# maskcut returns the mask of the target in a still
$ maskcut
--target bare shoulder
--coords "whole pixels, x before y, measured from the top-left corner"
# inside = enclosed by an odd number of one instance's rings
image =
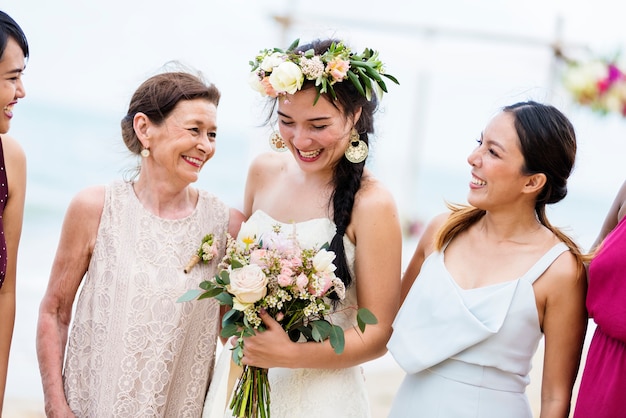
[[[550,281],[554,283],[554,285],[559,286],[576,284],[580,280],[581,270],[583,270],[582,274],[584,274],[584,270],[577,259],[571,251],[563,251],[557,258],[548,269],[545,273],[550,276]]]
[[[395,212],[397,209],[395,199],[389,190],[379,181],[373,177],[369,176],[365,176],[362,181],[361,186],[355,198],[354,210],[357,211],[384,210],[382,211],[390,210]]]
[[[69,205],[67,213],[67,217],[76,216],[80,219],[85,220],[91,218],[99,219],[103,211],[105,196],[105,186],[101,185],[94,186],[91,186],[80,191],[73,197]]]
[[[18,172],[20,177],[26,177],[26,156],[21,144],[11,136],[2,134],[1,139],[2,137],[2,145],[5,163],[7,170],[8,176],[15,176]],[[27,181],[24,178],[23,181]]]
[[[417,251],[421,251],[424,258],[428,257],[435,249],[435,241],[438,233],[450,216],[450,212],[445,212],[437,215],[430,220],[427,225],[418,243]]]
[[[1,136],[2,140],[3,150],[5,154],[5,158],[7,156],[11,158],[24,159],[26,158],[25,153],[20,143],[14,138],[9,135],[4,134]]]
[[[450,216],[451,212],[444,212],[435,216],[431,219],[427,225],[425,232],[428,232],[432,234],[436,233],[447,221]]]
[[[578,294],[583,293],[586,289],[586,271],[571,251],[564,251],[554,261],[537,281],[534,286],[536,295],[541,299],[556,301],[563,299],[571,298],[573,294]]]
[[[286,170],[289,160],[292,156],[274,152],[266,152],[268,153],[263,153],[255,157],[250,164],[249,174],[256,176],[272,176],[282,171]]]

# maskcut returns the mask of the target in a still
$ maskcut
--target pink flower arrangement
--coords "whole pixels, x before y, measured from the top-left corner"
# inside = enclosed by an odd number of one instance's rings
[[[584,63],[571,61],[563,78],[564,85],[577,103],[590,108],[594,111],[601,114],[616,113],[626,117],[626,74],[624,65],[616,60],[607,60],[595,59]]]
[[[223,317],[221,337],[228,338],[234,336],[240,337],[232,353],[233,361],[240,366],[243,353],[243,337],[252,335],[263,328],[259,314],[262,309],[280,323],[292,341],[323,341],[327,339],[337,354],[342,354],[344,347],[344,330],[326,319],[331,310],[329,298],[332,294],[339,300],[345,299],[345,288],[342,280],[335,275],[334,252],[328,250],[328,244],[315,248],[301,248],[297,240],[295,229],[287,234],[278,225],[270,232],[261,237],[256,236],[256,225],[243,223],[237,240],[228,236],[226,254],[219,265],[219,273],[213,278],[202,282],[199,289],[190,290],[177,301],[182,302],[212,297],[231,308]],[[252,418],[269,416],[270,389],[266,370],[250,366],[243,366],[243,373],[237,382],[229,404],[234,416]],[[369,310],[362,308],[357,310],[357,323],[363,333],[366,324],[373,324],[378,321]]]

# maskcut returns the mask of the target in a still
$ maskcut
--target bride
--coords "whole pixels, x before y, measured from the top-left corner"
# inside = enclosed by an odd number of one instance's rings
[[[392,330],[391,325],[399,305],[401,257],[401,232],[395,202],[388,190],[364,167],[368,149],[368,134],[373,132],[373,115],[377,107],[377,97],[371,86],[377,87],[376,79],[381,79],[382,66],[374,51],[366,50],[361,56],[354,55],[341,41],[328,39],[297,47],[297,43],[284,52],[262,51],[253,70],[261,92],[271,98],[276,109],[279,131],[270,138],[272,148],[286,153],[270,153],[258,156],[249,169],[244,200],[244,214],[259,226],[259,231],[271,231],[274,225],[297,224],[298,239],[302,245],[320,245],[328,241],[336,255],[336,275],[344,281],[347,289],[345,299],[333,303],[332,322],[345,329],[345,351],[338,356],[328,342],[292,342],[279,324],[267,315],[261,316],[268,330],[245,339],[242,364],[269,369],[272,418],[290,417],[370,417],[371,413],[361,364],[383,355]],[[224,411],[225,399],[216,399],[216,393],[223,389],[220,374],[226,379],[228,370],[220,371],[219,365],[204,406],[204,417],[214,417],[212,410]],[[356,306],[368,308],[379,321],[361,333],[356,326]],[[224,347],[222,368],[228,360],[229,350]],[[369,59],[369,68],[356,68]]]

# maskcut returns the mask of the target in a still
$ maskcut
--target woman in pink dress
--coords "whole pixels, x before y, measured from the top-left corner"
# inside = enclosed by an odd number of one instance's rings
[[[626,223],[626,182],[624,182],[611,207],[593,247],[596,254],[589,266],[589,282],[586,303],[589,315],[595,321],[596,329],[588,353],[579,391],[574,418],[613,418],[626,417],[626,404],[624,400],[626,393]]]

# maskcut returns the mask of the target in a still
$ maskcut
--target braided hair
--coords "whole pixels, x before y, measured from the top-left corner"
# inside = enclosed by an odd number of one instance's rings
[[[344,283],[346,288],[350,286],[353,280],[346,258],[343,237],[350,222],[356,194],[360,188],[365,165],[365,161],[358,163],[352,163],[344,157],[339,160],[334,169],[332,181],[333,189],[329,202],[329,208],[332,204],[333,221],[336,226],[336,232],[330,244],[330,250],[334,251],[336,255],[335,263],[337,268],[335,273]],[[336,96],[336,100],[324,93],[331,104],[341,111],[346,119],[353,118],[361,109],[361,116],[354,126],[359,134],[359,138],[369,146],[369,134],[374,133],[374,114],[378,106],[378,100],[373,92],[371,101],[359,93],[352,83],[342,82],[333,85]],[[341,41],[334,39],[317,40],[300,46],[296,49],[302,52],[312,49],[318,54],[322,54],[329,49],[333,42],[337,43]],[[301,89],[314,88],[316,82],[307,80]]]

